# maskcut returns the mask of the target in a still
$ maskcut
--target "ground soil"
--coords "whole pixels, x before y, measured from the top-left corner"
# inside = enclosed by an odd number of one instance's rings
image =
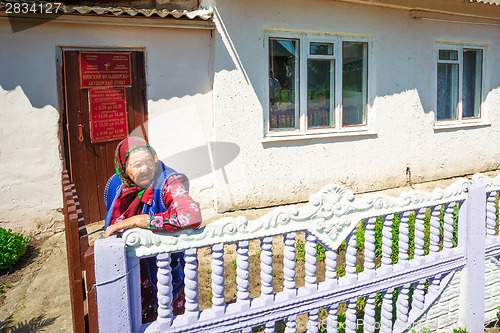
[[[69,294],[69,285],[66,256],[65,234],[62,232],[45,239],[35,240],[30,240],[27,245],[26,253],[12,269],[0,272],[0,331],[12,333],[29,332],[72,332],[71,308]]]

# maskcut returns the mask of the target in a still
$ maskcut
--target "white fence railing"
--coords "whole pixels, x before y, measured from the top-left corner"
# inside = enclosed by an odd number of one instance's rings
[[[319,193],[312,195],[308,204],[300,209],[295,206],[279,207],[258,219],[249,222],[245,217],[220,219],[199,230],[189,230],[173,234],[156,234],[144,229],[127,230],[121,238],[98,239],[95,244],[96,283],[100,332],[250,332],[257,327],[266,332],[402,332],[408,330],[438,298],[455,273],[463,276],[460,318],[456,318],[453,325],[465,327],[471,332],[483,331],[485,307],[485,259],[500,256],[500,237],[498,233],[498,192],[500,188],[500,176],[493,179],[477,174],[472,180],[460,179],[445,189],[436,188],[432,193],[417,191],[404,192],[397,198],[375,193],[355,199],[352,192],[335,185],[325,186]],[[158,319],[152,323],[142,324],[141,319],[139,259],[156,255],[158,270]],[[185,311],[183,315],[173,316],[170,262],[171,252],[185,251]],[[207,281],[200,281],[199,261],[200,249],[211,248],[210,273],[211,307],[200,309],[200,286]],[[236,299],[228,300],[224,290],[234,280],[237,287]],[[228,243],[236,248],[234,261],[227,263]],[[250,266],[258,260],[260,276],[251,276]],[[260,286],[260,295],[252,298],[251,286],[257,281]],[[252,252],[250,242],[261,241],[257,252]],[[228,273],[235,274],[235,279],[227,279]]]

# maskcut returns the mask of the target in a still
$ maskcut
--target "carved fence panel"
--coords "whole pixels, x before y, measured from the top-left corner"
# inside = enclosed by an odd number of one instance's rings
[[[173,234],[156,234],[144,229],[126,230],[121,237],[95,241],[96,280],[100,331],[106,332],[250,332],[257,327],[264,332],[376,332],[403,332],[412,326],[438,298],[455,274],[467,275],[465,286],[467,294],[461,307],[475,310],[463,311],[465,317],[457,318],[455,324],[462,324],[472,332],[481,331],[484,320],[484,268],[485,256],[494,257],[500,254],[498,230],[498,198],[491,194],[500,184],[500,176],[493,180],[476,175],[473,182],[462,178],[446,189],[437,188],[431,193],[416,191],[405,192],[398,198],[377,194],[366,195],[362,198],[355,198],[352,192],[335,185],[325,186],[319,193],[312,195],[308,204],[299,208],[295,206],[280,207],[256,220],[250,221],[243,217],[220,219],[199,230],[189,230]],[[156,256],[158,267],[158,319],[151,323],[141,324],[138,258]],[[185,275],[186,313],[174,317],[171,306],[172,298],[170,267],[170,252],[185,251],[186,260]],[[211,307],[201,310],[199,299],[200,282],[198,265],[201,248],[211,248]],[[234,301],[228,302],[225,296],[226,279],[224,255],[226,246],[234,246],[237,258],[230,264],[235,266],[237,293]],[[255,259],[250,256],[249,242],[260,241],[257,257],[260,262],[260,275],[250,275],[249,263]],[[260,296],[251,297],[250,283],[256,279],[260,285]],[[272,253],[275,242],[282,242],[282,253]],[[298,276],[298,264],[303,260],[303,276]],[[279,268],[283,278],[277,279],[274,268]],[[318,277],[318,268],[323,265],[324,276]],[[276,292],[276,284],[282,288]]]

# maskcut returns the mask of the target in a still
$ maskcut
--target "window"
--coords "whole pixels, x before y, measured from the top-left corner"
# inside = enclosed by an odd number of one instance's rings
[[[366,130],[367,120],[368,86],[368,55],[369,41],[335,36],[327,37],[323,35],[301,34],[297,35],[269,36],[268,45],[269,85],[268,116],[266,117],[268,134],[275,135],[306,134]]]
[[[437,78],[437,117],[438,125],[442,125],[444,121],[462,124],[471,121],[476,121],[481,118],[482,84],[483,74],[483,56],[484,52],[483,48],[478,47],[470,48],[461,46],[441,45],[438,51]]]

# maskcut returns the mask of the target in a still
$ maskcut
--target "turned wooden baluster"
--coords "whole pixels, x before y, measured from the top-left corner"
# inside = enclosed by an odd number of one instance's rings
[[[249,261],[249,240],[238,242],[237,247],[237,257],[236,262],[237,266],[236,271],[237,276],[236,279],[238,291],[237,292],[237,302],[240,306],[240,310],[248,309],[250,305],[250,295],[249,288],[250,284]]]
[[[427,208],[422,208],[417,211],[416,215],[415,226],[415,258],[421,258],[424,256],[425,236],[425,221],[424,221]]]
[[[316,281],[317,260],[316,256],[317,252],[316,245],[317,245],[317,241],[316,237],[308,233],[306,237],[305,252],[305,274],[306,272],[305,281],[305,289],[312,290],[316,289]]]
[[[394,289],[389,289],[384,293],[383,297],[381,313],[380,332],[383,333],[388,333],[392,332],[392,320],[393,300],[392,302],[393,293]]]
[[[337,285],[337,275],[336,271],[337,263],[337,252],[333,250],[327,249],[326,248],[325,254],[326,258],[325,259],[325,280],[327,283],[329,287],[333,287]]]
[[[357,299],[356,298],[349,300],[347,303],[347,307],[345,315],[345,332],[348,333],[355,333],[356,331],[357,322],[356,309],[356,303]]]
[[[365,258],[364,267],[364,273],[368,275],[373,275],[375,268],[375,230],[374,232],[375,226],[376,218],[370,218],[365,224],[365,244],[364,248],[365,248],[364,254]]]
[[[296,322],[297,316],[293,316],[288,318],[287,318],[286,322],[285,333],[296,333],[296,326],[297,328]]]
[[[296,296],[295,271],[296,264],[295,261],[296,256],[295,251],[296,237],[296,233],[288,233],[284,235],[283,265],[284,283],[284,292],[292,297]],[[286,327],[285,332],[289,333],[296,331],[296,316],[293,316],[286,319]]]
[[[426,280],[424,279],[414,284],[414,291],[412,299],[412,311],[418,311],[423,310],[425,301],[424,287],[425,287]]]
[[[382,239],[382,267],[385,271],[392,270],[392,261],[391,257],[392,253],[392,221],[394,217],[394,214],[390,214],[385,217],[383,222]]]
[[[408,321],[409,307],[409,289],[411,284],[405,284],[400,290],[396,304],[397,314],[395,325],[396,327],[401,328],[406,327]]]
[[[346,265],[346,275],[347,279],[351,281],[356,279],[356,256],[357,252],[356,247],[357,243],[356,238],[356,229],[354,229],[351,234],[349,238],[347,243],[345,259]]]
[[[272,245],[273,237],[265,237],[261,239],[261,253],[260,257],[261,261],[260,267],[261,269],[261,297],[266,300],[273,300],[273,270]]]
[[[261,256],[260,254],[261,264],[260,266],[261,270],[261,294],[260,298],[264,301],[264,304],[271,304],[274,299],[273,288],[273,268],[272,245],[273,237],[265,237],[261,239]],[[270,333],[274,332],[274,322],[265,322],[264,333]]]
[[[410,211],[406,211],[400,214],[399,238],[398,247],[399,247],[398,264],[405,265],[408,261],[409,237],[409,217],[411,213]]]
[[[430,253],[435,253],[439,251],[439,247],[440,233],[439,229],[440,227],[440,217],[439,219],[441,209],[441,205],[437,205],[437,206],[432,207],[431,211],[430,228],[430,248],[429,246]]]
[[[367,333],[374,333],[376,329],[376,322],[375,317],[376,313],[375,308],[375,304],[376,294],[372,294],[372,295],[367,296],[366,300],[364,319],[363,324],[364,322],[364,332]],[[366,239],[366,234],[365,236],[365,241]]]
[[[223,315],[225,310],[225,297],[224,293],[225,289],[224,266],[224,260],[223,256],[224,252],[224,244],[217,244],[212,246],[212,261],[211,265],[212,273],[211,275],[212,279],[212,307],[215,316]]]
[[[185,314],[187,317],[197,319],[199,314],[199,306],[198,297],[199,293],[198,282],[198,271],[197,248],[185,250],[185,270],[184,268],[185,276],[184,282],[185,284]]]
[[[495,204],[496,196],[497,192],[493,191],[487,195],[487,211],[486,215],[487,225],[487,237],[490,237],[495,235],[496,234],[495,230],[496,226],[496,208]]]
[[[337,317],[338,309],[338,304],[333,304],[328,310],[327,325],[327,329],[328,333],[337,333],[338,331],[338,315]]]
[[[319,331],[318,323],[319,315],[319,311],[317,310],[312,310],[314,311],[310,311],[308,315],[307,333],[318,333]]]
[[[451,249],[453,246],[452,240],[453,238],[453,234],[454,230],[453,225],[454,222],[453,217],[454,208],[456,204],[456,202],[452,202],[447,204],[446,203],[445,210],[444,220],[443,235],[443,248],[447,249]]]
[[[172,278],[170,265],[171,261],[171,257],[170,253],[157,254],[157,275],[158,285],[157,283],[158,313],[157,320],[159,331],[165,332],[169,330],[172,323],[173,317],[171,303],[173,302],[172,291]]]

